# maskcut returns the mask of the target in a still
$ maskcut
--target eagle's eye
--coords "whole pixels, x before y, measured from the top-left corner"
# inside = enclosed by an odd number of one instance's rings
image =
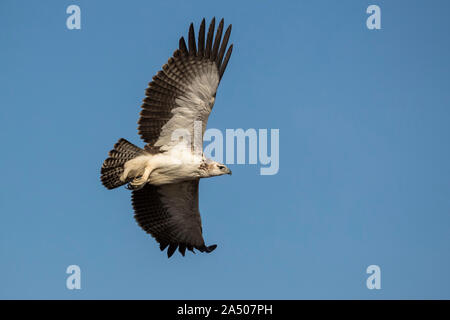
[[[220,165],[217,167],[221,170],[223,170],[225,167],[221,165]]]

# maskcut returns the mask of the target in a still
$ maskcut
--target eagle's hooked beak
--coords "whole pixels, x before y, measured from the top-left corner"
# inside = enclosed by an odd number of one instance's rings
[[[229,168],[227,172],[228,175],[232,175],[232,172]]]

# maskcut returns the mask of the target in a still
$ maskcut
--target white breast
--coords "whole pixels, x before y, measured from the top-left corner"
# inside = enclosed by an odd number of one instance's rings
[[[149,163],[153,168],[149,178],[149,183],[157,185],[161,184],[172,183],[194,179],[198,177],[198,168],[202,162],[202,157],[198,155],[195,155],[185,149],[180,149],[174,148],[167,152],[155,155],[149,159]]]

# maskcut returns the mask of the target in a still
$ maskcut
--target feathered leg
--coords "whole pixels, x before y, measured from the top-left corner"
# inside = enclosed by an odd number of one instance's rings
[[[153,167],[152,167],[148,165],[148,166],[145,167],[144,172],[142,175],[142,176],[135,178],[128,184],[128,189],[133,190],[138,190],[144,186],[147,182],[152,171],[153,171]]]

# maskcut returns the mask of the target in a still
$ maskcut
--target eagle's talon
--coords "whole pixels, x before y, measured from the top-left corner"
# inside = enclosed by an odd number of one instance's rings
[[[135,191],[135,190],[139,190],[145,186],[146,182],[147,181],[143,181],[142,177],[140,178],[136,178],[127,185],[127,189]]]
[[[145,186],[145,185],[148,181],[150,174],[152,171],[151,167],[147,166],[144,170],[144,171],[143,175],[135,178],[128,184],[128,189],[133,190],[138,190]]]

